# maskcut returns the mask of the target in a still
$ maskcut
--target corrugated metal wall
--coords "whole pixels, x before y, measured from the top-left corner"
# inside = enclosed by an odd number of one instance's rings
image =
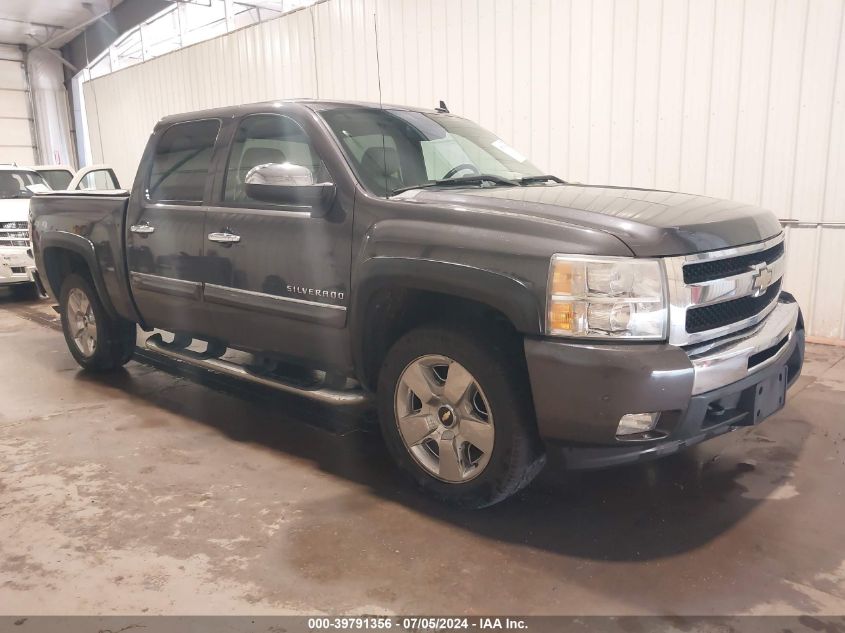
[[[810,334],[845,340],[845,225],[845,172],[845,49],[842,45],[845,0],[329,0],[304,10],[188,48],[85,84],[94,156],[115,165],[122,180],[130,181],[151,126],[164,114],[234,103],[301,96],[378,100],[377,52],[381,67],[381,86],[385,102],[431,106],[443,98],[452,111],[476,120],[531,156],[536,164],[569,180],[671,189],[737,199],[770,207],[782,218],[801,222],[787,228],[790,255],[786,282],[805,308]]]

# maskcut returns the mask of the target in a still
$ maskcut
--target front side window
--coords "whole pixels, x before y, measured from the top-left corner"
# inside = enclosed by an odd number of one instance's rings
[[[220,126],[218,120],[207,120],[176,124],[166,130],[156,146],[148,188],[148,197],[153,202],[167,202],[197,204],[202,202],[204,190],[215,142]]]
[[[50,189],[41,176],[35,172],[25,171],[4,170],[0,172],[0,199],[25,198],[30,198],[36,192]]]
[[[367,189],[378,195],[388,195],[395,190],[438,180],[483,174],[516,180],[527,177],[538,176],[542,173],[523,156],[492,133],[470,121],[453,115],[369,108],[339,108],[321,113],[338,140],[357,175]]]
[[[314,183],[330,182],[331,178],[323,162],[314,149],[307,134],[297,122],[285,115],[254,115],[247,117],[241,122],[233,142],[228,162],[224,196],[224,201],[245,203],[251,201],[245,192],[244,184],[246,176],[252,169],[260,165],[274,163],[278,164],[289,163],[305,167],[311,171]]]

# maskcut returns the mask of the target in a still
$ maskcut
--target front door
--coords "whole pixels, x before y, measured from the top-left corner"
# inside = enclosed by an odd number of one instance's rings
[[[339,195],[327,217],[311,218],[309,208],[254,201],[245,194],[244,179],[249,170],[261,164],[286,162],[306,167],[312,172],[315,182],[332,182],[331,174],[315,148],[306,130],[311,123],[300,118],[297,112],[279,108],[278,113],[249,115],[234,123],[233,137],[213,205],[207,209],[206,259],[217,264],[208,266],[210,276],[205,284],[204,299],[212,312],[217,336],[235,347],[273,353],[311,361],[324,366],[342,365],[346,350],[341,350],[349,293],[351,222],[351,205]]]
[[[147,325],[167,330],[210,336],[210,325],[207,311],[202,302],[202,284],[204,280],[205,212],[203,201],[206,189],[210,190],[209,167],[220,125],[220,120],[211,119],[174,124],[159,134],[151,157],[152,165],[145,187],[135,191],[140,204],[130,206],[127,222],[127,256],[131,289],[141,316]]]

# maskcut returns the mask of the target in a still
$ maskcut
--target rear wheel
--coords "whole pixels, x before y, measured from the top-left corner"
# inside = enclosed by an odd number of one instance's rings
[[[134,351],[136,336],[135,324],[118,317],[109,317],[89,279],[78,274],[71,274],[63,282],[60,297],[60,312],[63,331],[69,350],[79,365],[86,369],[94,371],[109,371],[123,366],[131,357]]]
[[[477,508],[494,504],[517,492],[534,478],[545,461],[534,421],[530,392],[522,363],[514,351],[497,336],[487,336],[448,327],[426,327],[412,331],[400,339],[388,353],[381,370],[378,389],[379,417],[388,448],[395,459],[426,491],[441,499],[461,506]]]

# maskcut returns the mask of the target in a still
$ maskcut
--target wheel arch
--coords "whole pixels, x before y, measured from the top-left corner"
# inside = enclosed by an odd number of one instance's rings
[[[519,280],[498,273],[464,265],[426,260],[386,257],[369,259],[360,269],[352,302],[350,323],[353,345],[353,357],[359,381],[368,389],[375,390],[379,366],[391,344],[410,329],[428,322],[478,318],[490,326],[500,328],[504,335],[538,334],[542,326],[541,310],[531,290]]]
[[[53,296],[58,300],[60,296],[62,283],[67,276],[74,272],[86,275],[92,282],[107,313],[113,317],[118,316],[107,291],[101,271],[97,263],[95,248],[91,241],[79,235],[63,232],[54,232],[42,236],[41,240],[42,258],[44,269],[44,277]]]

